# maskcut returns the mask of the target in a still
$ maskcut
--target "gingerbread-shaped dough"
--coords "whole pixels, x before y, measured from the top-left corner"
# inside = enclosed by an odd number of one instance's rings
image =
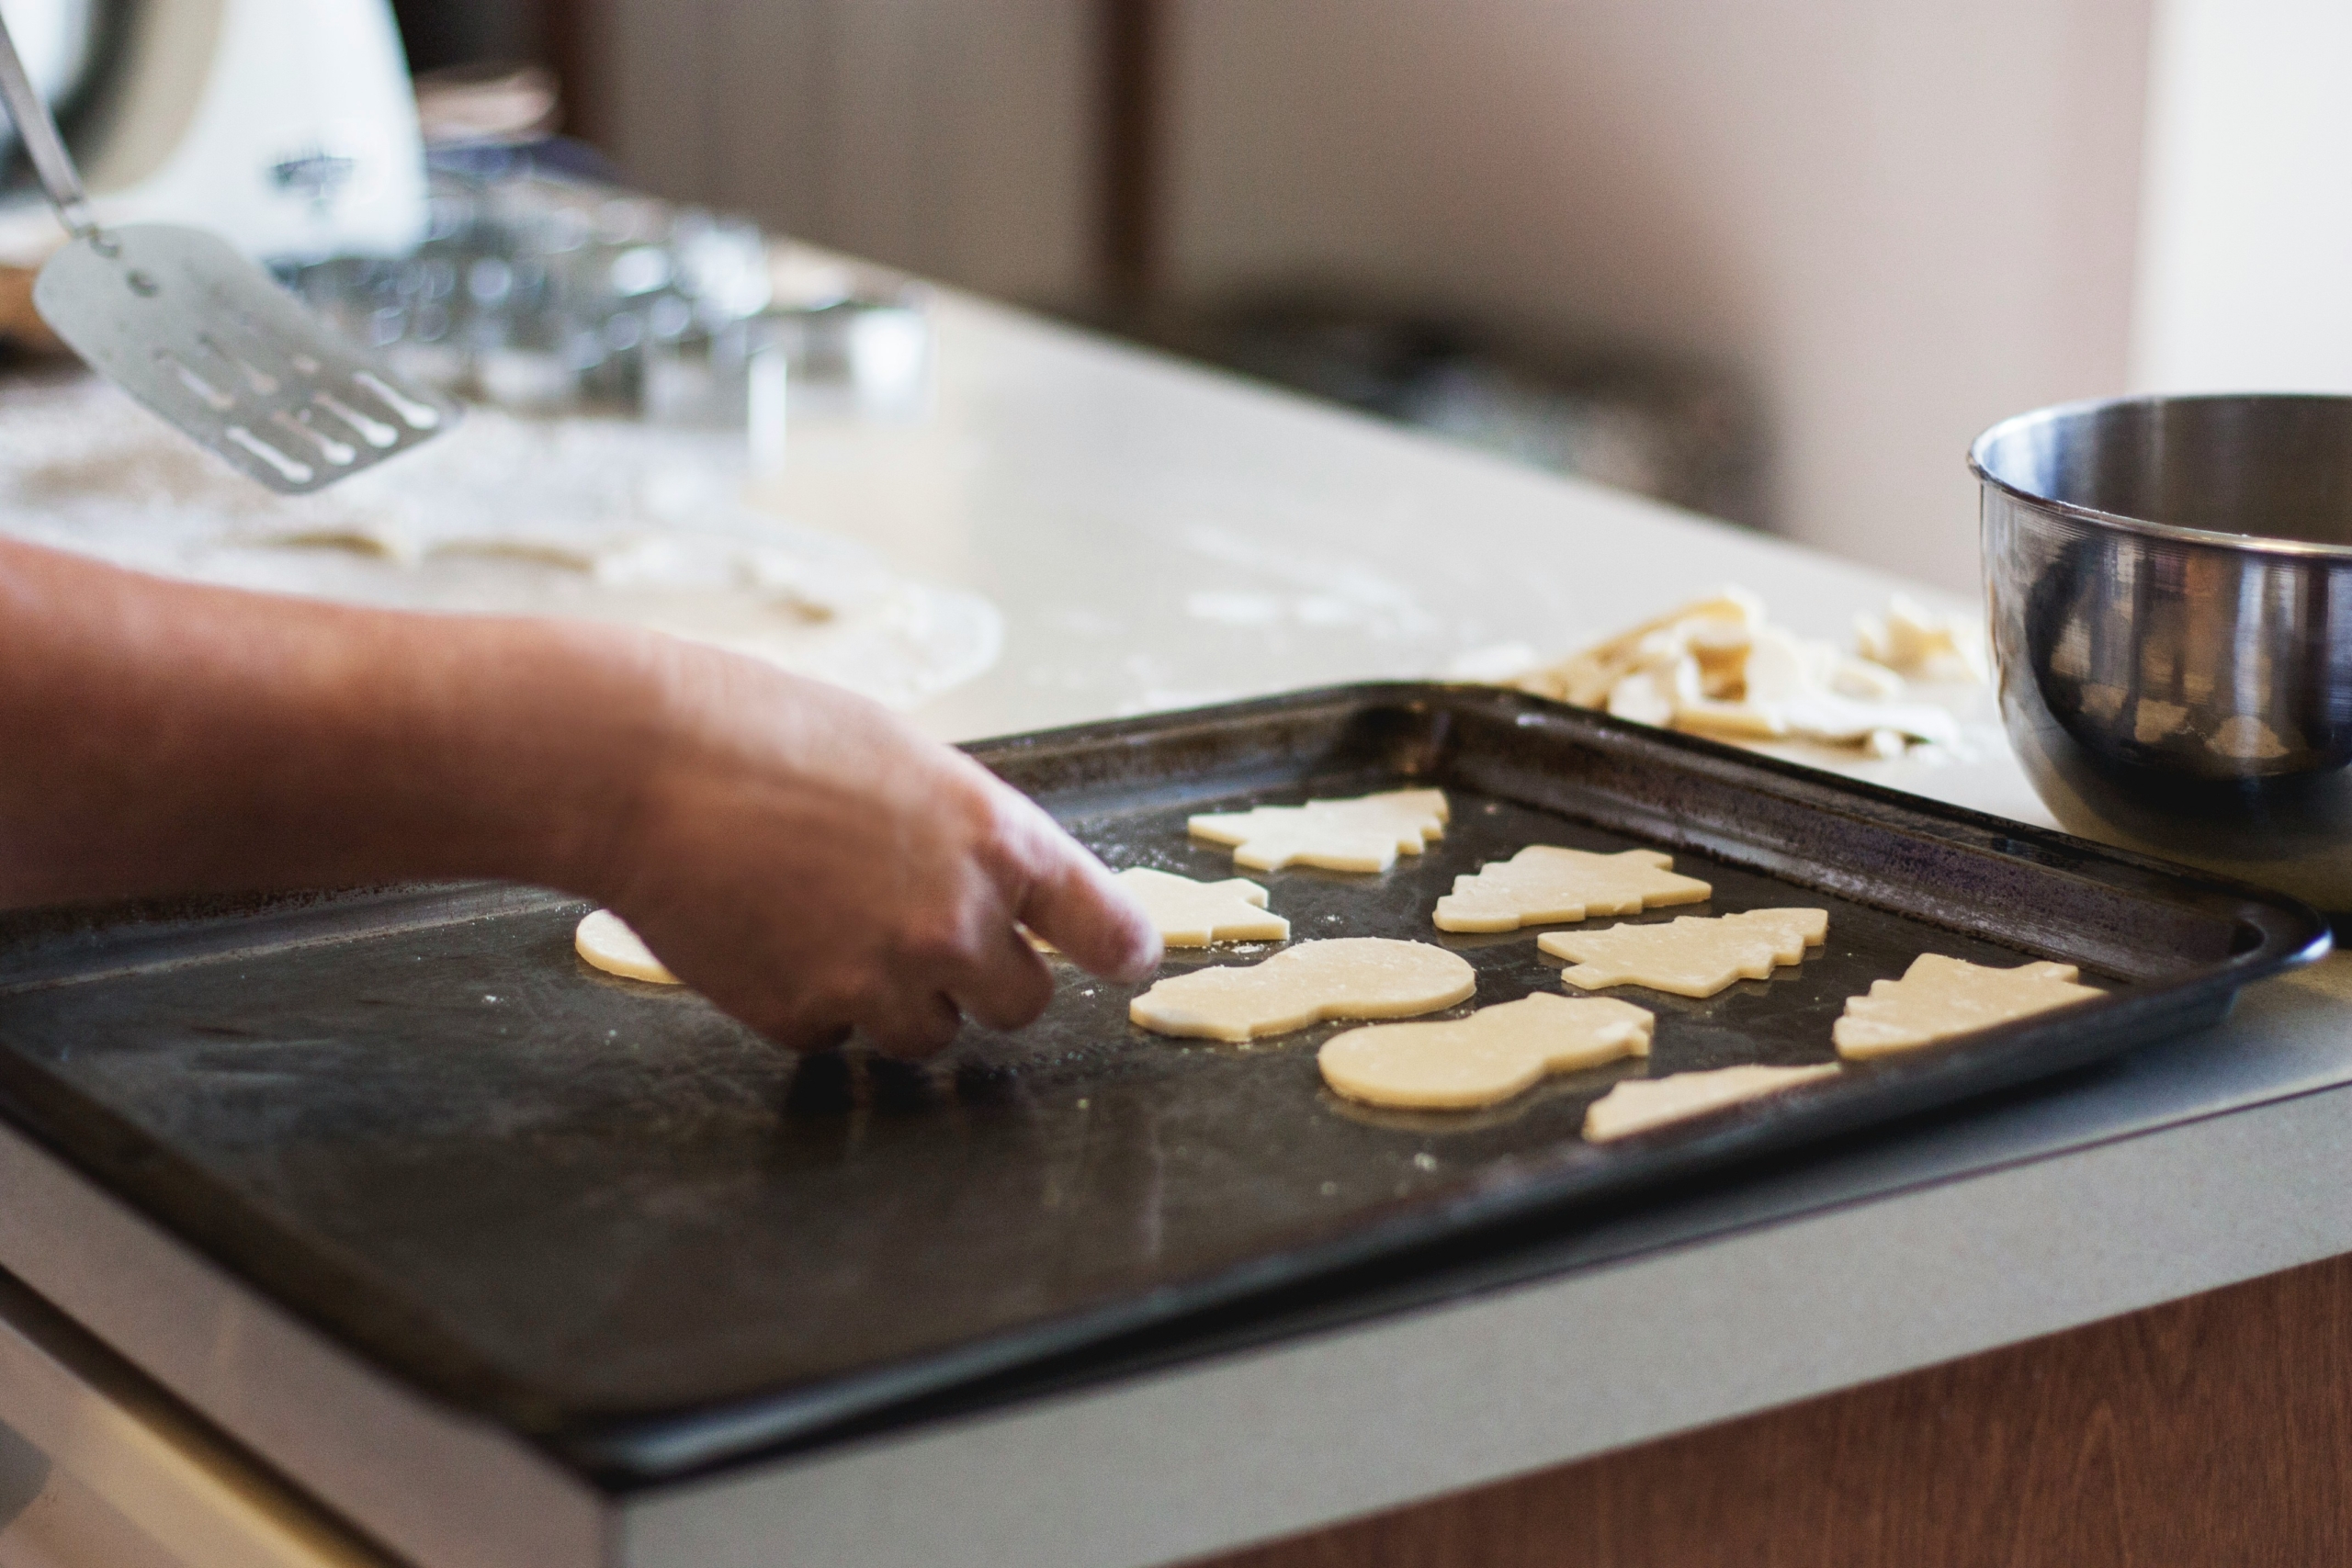
[[[1267,910],[1269,897],[1265,887],[1241,877],[1209,883],[1148,868],[1131,868],[1118,873],[1116,878],[1148,911],[1167,947],[1202,947],[1220,943],[1287,940],[1290,930],[1288,919]]]
[[[1355,798],[1310,801],[1300,807],[1261,807],[1247,812],[1195,815],[1188,820],[1188,830],[1195,836],[1234,847],[1237,864],[1269,872],[1295,864],[1348,872],[1374,873],[1387,870],[1400,854],[1420,854],[1427,842],[1442,837],[1450,813],[1442,789],[1391,791]]]
[[[1596,916],[1640,913],[1644,908],[1701,902],[1712,896],[1710,884],[1671,872],[1672,856],[1643,848],[1607,855],[1550,845],[1525,846],[1508,861],[1490,863],[1475,874],[1456,877],[1453,893],[1437,900],[1433,919],[1438,929],[1452,931],[1499,931],[1541,923],[1581,920]]]
[[[1326,1084],[1344,1097],[1370,1104],[1413,1109],[1468,1109],[1494,1104],[1520,1093],[1551,1074],[1568,1072],[1648,1053],[1655,1020],[1647,1010],[1611,998],[1572,998],[1538,993],[1523,999],[1490,1007],[1457,1021],[1383,1024],[1348,1031],[1325,1043],[1317,1055]]]
[[[1453,1005],[1475,994],[1476,975],[1465,959],[1432,944],[1379,938],[1347,938],[1300,943],[1256,964],[1204,968],[1160,980],[1131,1002],[1131,1021],[1156,1033],[1233,1042],[1291,1032],[1326,1019],[1411,1017]]]
[[[676,985],[679,981],[620,918],[608,909],[598,909],[582,918],[575,931],[575,949],[581,958],[595,968],[620,976],[655,984]]]
[[[1841,1056],[1862,1058],[1905,1051],[2046,1010],[2097,998],[2105,993],[2076,982],[2079,971],[2072,964],[2040,961],[2011,968],[1984,966],[1929,953],[1917,957],[1900,980],[1875,980],[1867,995],[1849,998],[1844,1015],[1833,1026],[1833,1039]]]
[[[1143,906],[1168,948],[1195,948],[1225,943],[1288,940],[1289,920],[1267,910],[1268,890],[1255,883],[1240,878],[1207,883],[1148,868],[1129,868],[1114,877]],[[1042,951],[1057,952],[1053,944],[1031,932],[1030,941]]]
[[[1774,967],[1800,963],[1807,947],[1825,942],[1828,913],[1819,909],[1773,908],[1709,919],[1686,916],[1662,924],[1614,926],[1602,931],[1545,933],[1537,940],[1543,952],[1573,961],[1562,976],[1565,984],[1583,990],[1630,984],[1691,998],[1713,996],[1737,980],[1768,978]]]
[[[1678,1074],[1657,1079],[1623,1079],[1588,1108],[1583,1133],[1589,1142],[1607,1142],[1681,1120],[1702,1115],[1745,1100],[1773,1094],[1839,1072],[1837,1064],[1787,1067],[1741,1066],[1708,1071]]]

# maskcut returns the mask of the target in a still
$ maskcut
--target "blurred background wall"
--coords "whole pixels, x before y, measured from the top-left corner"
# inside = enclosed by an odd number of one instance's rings
[[[1385,386],[1354,400],[1383,408],[1428,382],[1391,362],[1461,349],[1544,368],[1577,397],[1600,366],[1661,365],[1676,377],[1647,405],[1677,416],[1714,406],[1688,389],[1721,389],[1754,423],[1756,461],[1736,484],[1680,498],[1957,588],[1975,580],[1973,493],[1961,463],[1968,438],[2002,413],[2133,385],[2343,385],[2352,378],[2352,209],[2335,197],[2352,130],[2352,10],[2338,0],[515,0],[517,46],[563,56],[579,128],[648,188],[747,211],[787,231],[1001,296],[1184,345],[1239,302],[1314,299],[1414,327],[1367,350]],[[1536,409],[1508,374],[1476,388],[1487,409]],[[434,0],[402,0],[421,28]],[[470,0],[475,28],[500,6]]]
[[[2139,260],[2132,380],[2145,389],[2352,389],[2352,203],[2341,198],[2352,176],[2352,8],[2337,0],[2162,0],[2152,63],[2145,213]]]
[[[1959,585],[1974,579],[1973,491],[1961,463],[1968,439],[2003,412],[2114,387],[2125,370],[2148,18],[2145,0],[1976,0],[1967,5],[1891,5],[1876,0],[1489,0],[1473,8],[1434,0],[1194,0],[1180,8],[1171,103],[1170,288],[1211,293],[1265,276],[1325,276],[1458,307],[1531,333],[1650,346],[1727,365],[1757,391],[1771,437],[1764,517],[1789,535]]]

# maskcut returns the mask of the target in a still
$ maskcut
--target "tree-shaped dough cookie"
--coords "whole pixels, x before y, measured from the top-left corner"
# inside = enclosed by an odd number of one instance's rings
[[[1160,980],[1130,1003],[1131,1021],[1156,1033],[1235,1042],[1293,1031],[1327,1019],[1409,1017],[1442,1009],[1468,998],[1476,990],[1475,972],[1465,959],[1432,944],[1378,938],[1347,938],[1300,943],[1256,964],[1204,968]]]
[[[1463,1020],[1374,1025],[1340,1033],[1321,1047],[1317,1061],[1327,1085],[1346,1098],[1375,1105],[1419,1109],[1465,1109],[1491,1105],[1520,1093],[1549,1075],[1576,1071],[1623,1057],[1648,1055],[1655,1017],[1645,1010],[1613,998],[1572,998],[1539,993],[1516,1001],[1482,1009]]]
[[[1537,940],[1541,951],[1573,962],[1561,977],[1570,987],[1590,990],[1628,984],[1697,998],[1712,996],[1741,978],[1766,979],[1775,966],[1799,964],[1806,948],[1825,942],[1828,914],[1819,909],[1776,908],[1710,919],[1684,917],[1660,924],[1614,926],[1600,931],[1547,932]]]
[[[1904,1051],[2103,995],[2098,988],[2077,984],[2078,969],[2071,964],[2040,961],[2011,968],[1985,966],[1931,953],[1917,957],[1900,980],[1875,980],[1867,995],[1848,998],[1845,1013],[1833,1027],[1833,1039],[1841,1056],[1860,1058]]]
[[[1268,872],[1295,864],[1350,872],[1374,873],[1387,870],[1400,854],[1420,854],[1427,842],[1442,837],[1450,813],[1442,789],[1392,791],[1354,798],[1310,801],[1299,807],[1261,807],[1247,812],[1195,815],[1188,819],[1188,830],[1194,836],[1234,847],[1237,864]]]
[[[1509,860],[1488,864],[1475,874],[1456,877],[1452,894],[1438,899],[1433,917],[1437,928],[1451,931],[1499,931],[1541,923],[1581,920],[1596,916],[1640,913],[1644,908],[1701,902],[1712,896],[1709,883],[1672,873],[1672,857],[1657,851],[1636,849],[1608,855],[1555,846],[1526,846]]]

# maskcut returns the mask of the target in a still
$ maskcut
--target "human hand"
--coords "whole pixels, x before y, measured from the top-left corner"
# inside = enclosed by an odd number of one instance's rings
[[[1148,918],[1091,854],[1066,835],[1043,810],[961,753],[927,739],[876,703],[714,650],[663,640],[648,644],[658,694],[641,771],[582,887],[614,907],[680,979],[760,1032],[794,1049],[830,1043],[853,1026],[889,1054],[923,1055],[946,1045],[966,1014],[990,1027],[1014,1028],[1037,1017],[1052,996],[1051,970],[1014,926],[1022,922],[1084,968],[1111,979],[1140,980],[1158,964],[1161,944]]]

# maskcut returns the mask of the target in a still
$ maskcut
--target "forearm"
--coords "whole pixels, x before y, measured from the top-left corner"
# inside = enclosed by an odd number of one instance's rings
[[[383,614],[164,581],[59,553],[0,540],[0,906],[169,892],[333,886],[395,878],[485,874],[580,885],[595,880],[607,836],[628,809],[631,763],[654,747],[658,650],[636,634],[547,623]]]

